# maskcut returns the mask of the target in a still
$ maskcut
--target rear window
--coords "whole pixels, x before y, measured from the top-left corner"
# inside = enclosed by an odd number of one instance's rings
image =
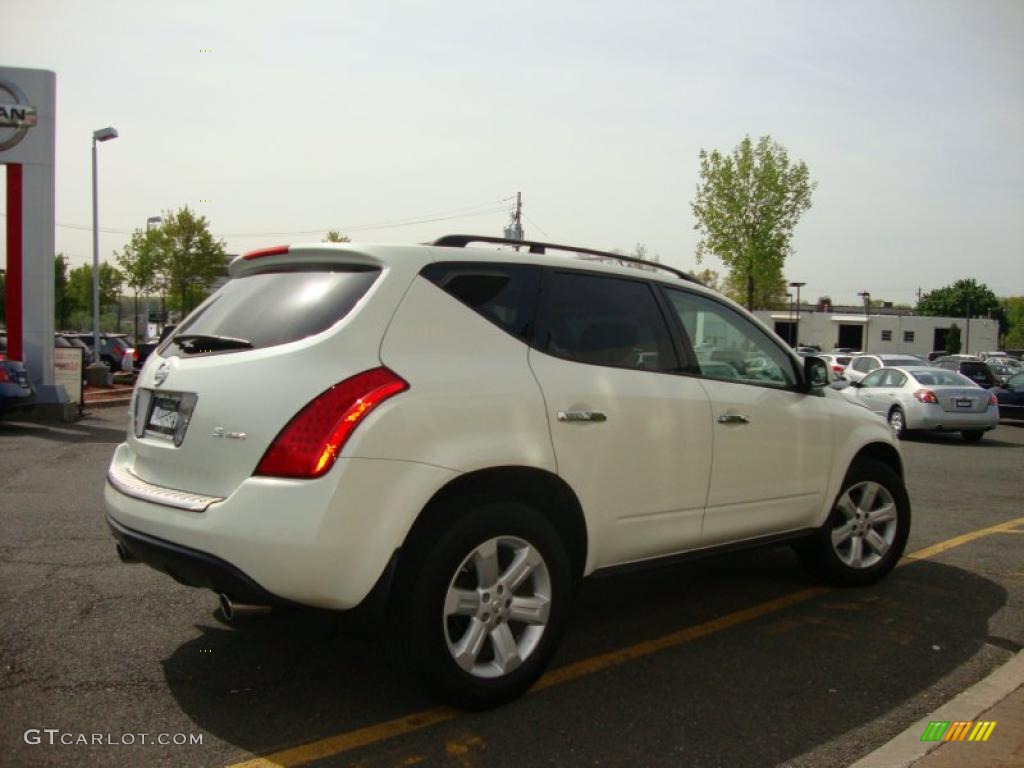
[[[973,382],[957,373],[950,371],[939,369],[934,369],[927,371],[912,371],[910,372],[914,379],[923,385],[934,386],[975,386]]]
[[[381,273],[378,269],[350,269],[333,271],[295,271],[263,273],[231,280],[187,317],[160,349],[160,354],[167,356],[219,353],[269,347],[296,341],[324,331],[345,317],[365,294]],[[184,344],[184,337],[214,337],[247,343],[234,345],[202,344]]]
[[[988,382],[994,380],[992,373],[986,364],[975,362],[965,362],[960,364],[960,372],[974,381],[979,381]]]
[[[921,365],[923,361],[917,358],[894,358],[892,359],[887,359],[885,362],[886,367],[909,366],[916,366]]]

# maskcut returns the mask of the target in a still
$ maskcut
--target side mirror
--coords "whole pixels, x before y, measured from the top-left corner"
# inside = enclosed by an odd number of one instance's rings
[[[819,389],[829,385],[829,368],[827,363],[823,359],[813,356],[804,357],[804,379],[807,385],[811,389]]]

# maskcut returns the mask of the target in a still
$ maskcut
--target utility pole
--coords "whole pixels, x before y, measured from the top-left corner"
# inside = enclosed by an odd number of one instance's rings
[[[970,320],[971,316],[970,309],[970,299],[969,295],[967,299],[965,320],[966,330],[966,336],[964,348],[964,354],[970,354],[969,350],[970,340]]]
[[[517,201],[515,211],[512,213],[509,225],[504,228],[504,237],[508,239],[519,240],[523,240],[524,236],[522,224],[522,201],[521,192],[517,192]]]

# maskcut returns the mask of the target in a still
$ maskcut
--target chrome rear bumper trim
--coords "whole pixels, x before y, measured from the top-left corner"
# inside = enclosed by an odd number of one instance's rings
[[[129,470],[111,466],[107,474],[107,480],[113,488],[130,497],[152,503],[193,512],[204,512],[212,504],[223,501],[223,498],[194,494],[151,484],[140,479]]]

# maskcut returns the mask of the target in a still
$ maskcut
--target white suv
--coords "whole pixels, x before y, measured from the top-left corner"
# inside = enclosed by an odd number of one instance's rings
[[[266,249],[234,259],[228,283],[189,316],[147,360],[134,392],[128,440],[117,448],[107,476],[108,521],[123,560],[146,562],[183,582],[221,592],[226,615],[236,606],[304,605],[336,610],[382,605],[402,661],[445,700],[464,707],[491,707],[521,694],[539,677],[557,648],[576,582],[594,572],[721,548],[791,541],[804,564],[837,584],[864,585],[888,573],[904,550],[911,519],[899,448],[885,422],[827,388],[827,366],[817,358],[800,359],[750,314],[678,271],[589,250],[523,242],[519,249],[468,246],[500,238],[448,236],[429,246],[323,244]]]

